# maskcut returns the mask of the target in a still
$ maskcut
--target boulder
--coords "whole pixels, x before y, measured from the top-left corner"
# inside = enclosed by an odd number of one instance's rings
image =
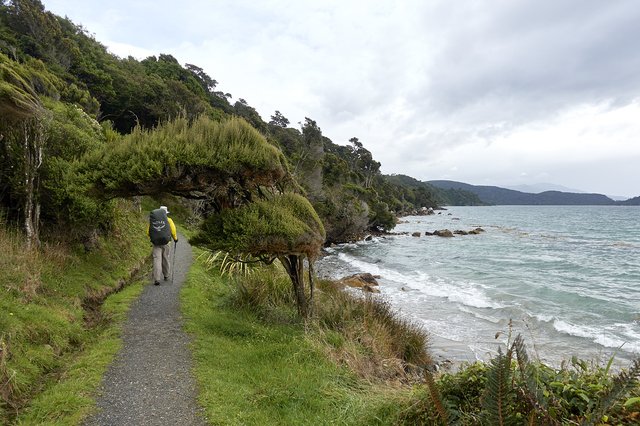
[[[419,232],[413,232],[411,235],[414,237],[420,237],[421,235],[421,233]]]
[[[486,231],[479,227],[469,231],[468,234],[471,234],[476,235]]]
[[[416,213],[416,215],[423,216],[427,215],[431,215],[435,214],[435,213],[432,207],[421,207]]]
[[[438,230],[434,231],[434,235],[442,237],[452,237],[454,236],[452,232],[451,231],[447,229],[442,229],[444,230]]]
[[[468,232],[463,230],[456,230],[452,232],[454,233],[452,234],[461,235],[468,235]]]
[[[427,231],[425,231],[424,235],[427,236],[432,236],[435,234]]]
[[[339,280],[339,283],[350,287],[363,288],[366,286],[379,286],[375,276],[369,273],[360,273],[345,277]]]
[[[362,286],[362,290],[365,292],[374,293],[380,293],[380,290],[368,284],[366,284]]]

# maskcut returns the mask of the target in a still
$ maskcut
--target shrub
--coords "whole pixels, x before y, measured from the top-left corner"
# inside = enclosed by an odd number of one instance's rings
[[[422,418],[427,423],[437,424],[445,418],[450,422],[463,425],[492,424],[525,424],[540,425],[573,424],[592,425],[604,423],[627,425],[637,424],[640,415],[634,402],[640,393],[638,382],[640,375],[640,359],[635,360],[629,370],[620,372],[617,376],[612,376],[609,371],[612,361],[605,367],[590,364],[574,357],[568,365],[556,370],[541,363],[529,361],[522,338],[518,336],[489,363],[477,363],[465,366],[455,373],[445,373],[435,380],[426,380],[425,385],[431,390],[423,395],[423,400],[410,405],[405,411],[406,418]],[[432,407],[443,407],[443,414]]]

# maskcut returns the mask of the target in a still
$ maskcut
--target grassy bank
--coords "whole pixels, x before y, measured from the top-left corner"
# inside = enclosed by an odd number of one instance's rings
[[[391,424],[397,420],[399,401],[408,401],[412,389],[373,378],[373,374],[366,378],[330,354],[338,353],[319,343],[324,338],[332,342],[329,346],[345,348],[347,343],[339,332],[332,337],[305,326],[296,319],[293,304],[281,305],[275,299],[291,299],[290,283],[279,280],[277,272],[267,268],[239,281],[207,271],[201,260],[194,263],[182,294],[182,303],[188,330],[194,337],[194,354],[196,362],[196,373],[200,388],[200,402],[205,407],[210,423],[223,425],[258,425]],[[361,345],[361,359],[376,355]],[[241,285],[241,283],[260,281],[260,286]],[[284,283],[279,290],[274,287],[274,281]]]
[[[87,252],[82,244],[46,242],[40,250],[26,251],[21,237],[4,224],[0,228],[0,242],[6,251],[1,260],[3,273],[0,277],[0,424],[76,424],[93,406],[91,396],[108,364],[119,348],[117,320],[123,317],[130,301],[134,299],[143,287],[135,272],[145,273],[148,244],[145,238],[137,238],[145,233],[145,226],[140,215],[130,204],[122,202],[107,238],[98,239],[92,250]],[[108,300],[100,312],[93,310],[107,294],[126,283],[134,283]]]

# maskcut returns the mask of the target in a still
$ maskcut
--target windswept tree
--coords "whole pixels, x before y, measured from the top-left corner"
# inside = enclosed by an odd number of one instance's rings
[[[269,124],[277,126],[284,128],[286,128],[289,126],[290,122],[280,111],[276,110],[274,114],[273,116],[272,114]]]
[[[203,116],[191,121],[183,117],[164,123],[153,129],[136,128],[131,134],[113,142],[100,152],[95,152],[86,159],[85,173],[92,175],[95,194],[106,199],[139,195],[153,195],[168,193],[190,199],[204,200],[209,202],[213,211],[236,207],[251,202],[263,193],[282,192],[291,182],[285,159],[280,150],[266,141],[262,135],[242,119],[234,118],[219,122]]]
[[[243,119],[233,118],[219,123],[203,116],[192,122],[182,118],[165,123],[152,130],[138,129],[100,152],[96,152],[87,157],[84,173],[91,175],[95,185],[94,193],[104,199],[170,193],[186,198],[204,200],[208,208],[207,217],[193,243],[215,250],[223,250],[235,255],[250,255],[269,264],[277,258],[283,264],[292,281],[300,315],[306,317],[311,310],[313,294],[312,265],[325,239],[325,233],[322,223],[311,205],[303,196],[289,192],[297,187],[292,179],[281,151],[269,142]],[[305,290],[304,266],[306,258],[309,264],[310,290]]]
[[[278,195],[231,210],[224,210],[207,218],[200,231],[191,241],[195,244],[204,246],[212,250],[219,250],[227,252],[239,258],[245,255],[249,255],[262,262],[271,263],[276,259],[280,261],[291,279],[299,315],[305,319],[312,311],[314,286],[313,277],[313,262],[319,253],[325,238],[325,231],[320,219],[308,200],[297,194],[287,193]],[[308,275],[309,289],[306,289],[304,273],[305,259],[309,265]]]

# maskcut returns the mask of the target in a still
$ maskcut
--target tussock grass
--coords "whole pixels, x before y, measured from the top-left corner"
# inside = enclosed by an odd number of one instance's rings
[[[57,418],[57,421],[41,421],[59,424],[59,416],[76,411],[77,405],[70,400],[84,393],[52,392],[60,400],[44,409],[35,410],[32,400],[71,374],[69,368],[79,361],[75,358],[93,343],[102,329],[86,329],[84,303],[88,299],[104,296],[124,279],[128,279],[131,270],[139,267],[148,255],[148,245],[145,237],[145,226],[138,215],[131,212],[129,204],[121,201],[110,238],[101,238],[94,251],[86,253],[84,246],[47,242],[38,250],[27,250],[21,235],[5,223],[0,223],[0,242],[6,253],[1,260],[4,273],[0,275],[0,376],[0,425],[19,421],[16,414],[37,411],[43,419]],[[80,389],[90,383],[94,388],[99,382],[98,374],[83,376],[81,367],[75,379]],[[111,351],[107,346],[98,345],[98,350]],[[69,407],[63,403],[66,398],[69,402]],[[125,238],[113,238],[115,234]],[[101,321],[103,327],[108,321]],[[91,363],[97,367],[100,363]]]
[[[387,380],[398,379],[406,382],[418,379],[422,370],[432,365],[433,361],[428,349],[429,339],[428,334],[422,327],[397,313],[388,302],[383,299],[367,294],[360,296],[345,291],[329,281],[320,281],[318,295],[315,308],[315,332],[330,355],[339,362],[347,365],[362,377],[372,380]]]
[[[236,307],[251,310],[263,319],[295,323],[300,321],[295,306],[296,301],[293,293],[291,281],[279,265],[271,265],[267,267],[260,267],[260,272],[255,271],[250,275],[237,275],[230,278],[236,289],[231,295],[229,302]]]
[[[200,402],[205,407],[210,423],[224,425],[260,425],[265,424],[302,425],[350,424],[359,425],[391,424],[388,419],[394,418],[399,402],[408,400],[408,392],[364,380],[344,365],[337,365],[313,338],[315,334],[306,332],[303,322],[295,315],[290,283],[282,270],[274,266],[265,268],[246,277],[229,278],[208,270],[198,260],[193,266],[181,294],[183,310],[189,332],[193,334],[193,344],[197,378],[200,389]]]
[[[398,314],[386,300],[368,294],[358,295],[344,290],[332,281],[320,280],[318,286],[313,316],[306,324],[310,339],[337,363],[347,366],[363,378],[374,381],[400,380],[406,382],[413,382],[420,379],[421,372],[432,365],[433,361],[428,349],[429,341],[428,333],[421,326]],[[295,301],[291,286],[291,281],[277,262],[267,267],[254,267],[250,273],[228,274],[235,289],[227,298],[232,306],[249,310],[264,320],[275,322],[299,322],[294,308]],[[210,269],[216,266],[216,262],[206,264]],[[229,273],[230,268],[222,268]]]

